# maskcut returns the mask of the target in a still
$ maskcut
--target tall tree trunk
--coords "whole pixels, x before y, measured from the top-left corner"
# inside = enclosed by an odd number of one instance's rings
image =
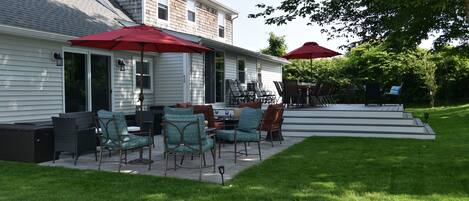
[[[466,20],[468,23],[469,21],[469,0],[464,0],[465,6]]]

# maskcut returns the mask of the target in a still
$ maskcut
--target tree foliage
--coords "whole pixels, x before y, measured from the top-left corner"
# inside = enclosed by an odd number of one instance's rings
[[[270,32],[268,41],[269,45],[267,48],[263,49],[261,49],[261,53],[270,55],[280,57],[286,54],[287,46],[285,40],[285,36],[278,36],[272,32]]]
[[[449,42],[456,40],[466,44],[469,39],[469,20],[465,20],[465,7],[469,8],[469,0],[355,0],[326,0],[322,1],[306,0],[282,0],[279,6],[275,6],[262,4],[256,6],[262,10],[258,13],[248,15],[252,18],[264,17],[266,24],[272,24],[281,25],[298,18],[308,18],[310,22],[307,24],[317,24],[323,27],[321,31],[328,34],[329,38],[344,37],[357,41],[352,41],[349,46],[354,46],[358,43],[369,42],[383,42],[390,50],[398,50],[415,49],[422,41],[432,35],[437,37],[434,43],[434,47],[440,47]]]

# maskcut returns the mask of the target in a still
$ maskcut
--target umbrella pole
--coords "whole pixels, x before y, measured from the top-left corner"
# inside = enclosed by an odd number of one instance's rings
[[[141,56],[140,60],[141,64],[140,83],[140,92],[139,96],[140,106],[140,120],[139,124],[140,128],[140,131],[142,131],[143,125],[143,103],[144,99],[143,88],[143,71],[144,49],[144,44],[141,44]]]
[[[311,83],[313,80],[313,74],[314,76],[313,67],[312,58],[310,58],[310,67],[311,79]]]

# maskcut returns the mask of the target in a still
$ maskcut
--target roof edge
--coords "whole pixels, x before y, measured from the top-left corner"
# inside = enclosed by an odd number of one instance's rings
[[[32,29],[1,24],[0,25],[0,33],[18,36],[40,39],[58,42],[66,42],[71,39],[75,38],[75,36],[72,36],[43,31]]]
[[[220,9],[228,14],[235,15],[239,15],[239,12],[224,4],[216,0],[201,0],[201,2],[207,3],[207,4],[218,8],[222,8]]]

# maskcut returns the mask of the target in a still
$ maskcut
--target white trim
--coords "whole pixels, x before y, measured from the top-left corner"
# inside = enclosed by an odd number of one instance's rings
[[[27,37],[40,39],[53,41],[58,42],[66,42],[71,39],[76,38],[75,36],[72,36],[54,33],[25,28],[18,27],[0,24],[0,33],[8,34],[11,35]]]
[[[186,13],[185,11],[186,16],[186,20],[190,25],[194,25],[196,24],[197,16],[197,11],[196,13],[197,8],[196,4],[196,0],[186,0]],[[195,12],[194,13],[194,21],[190,21],[189,18],[189,11]],[[191,10],[189,7],[189,1],[192,1],[194,4],[194,10]]]
[[[142,18],[142,24],[145,24],[145,20],[146,16],[145,17],[146,5],[146,0],[142,0],[141,8],[142,14],[141,12]]]
[[[157,23],[159,23],[166,24],[166,25],[170,23],[170,10],[171,10],[170,8],[171,0],[167,0],[168,3],[167,8],[168,6],[167,11],[167,17],[168,19],[166,20],[159,18],[159,4],[160,0],[157,0],[156,3],[156,17]]]
[[[191,67],[190,63],[192,62],[192,59],[188,57],[191,55],[188,53],[183,53],[183,77],[183,98],[184,102],[188,102],[191,101],[190,98],[191,85],[190,81],[191,73]]]
[[[154,64],[153,58],[145,56],[144,57],[144,62],[148,62],[149,63],[149,67],[150,85],[150,89],[143,89],[143,92],[146,93],[152,93],[154,92],[153,88],[154,90],[153,82],[154,84],[154,78],[153,69],[154,67],[153,62]],[[133,72],[132,70],[133,89],[134,93],[140,94],[140,88],[137,87],[136,78],[136,73],[137,75],[136,69],[137,71],[136,65],[136,61],[140,62],[140,56],[136,57],[133,57],[132,60],[132,66]]]

